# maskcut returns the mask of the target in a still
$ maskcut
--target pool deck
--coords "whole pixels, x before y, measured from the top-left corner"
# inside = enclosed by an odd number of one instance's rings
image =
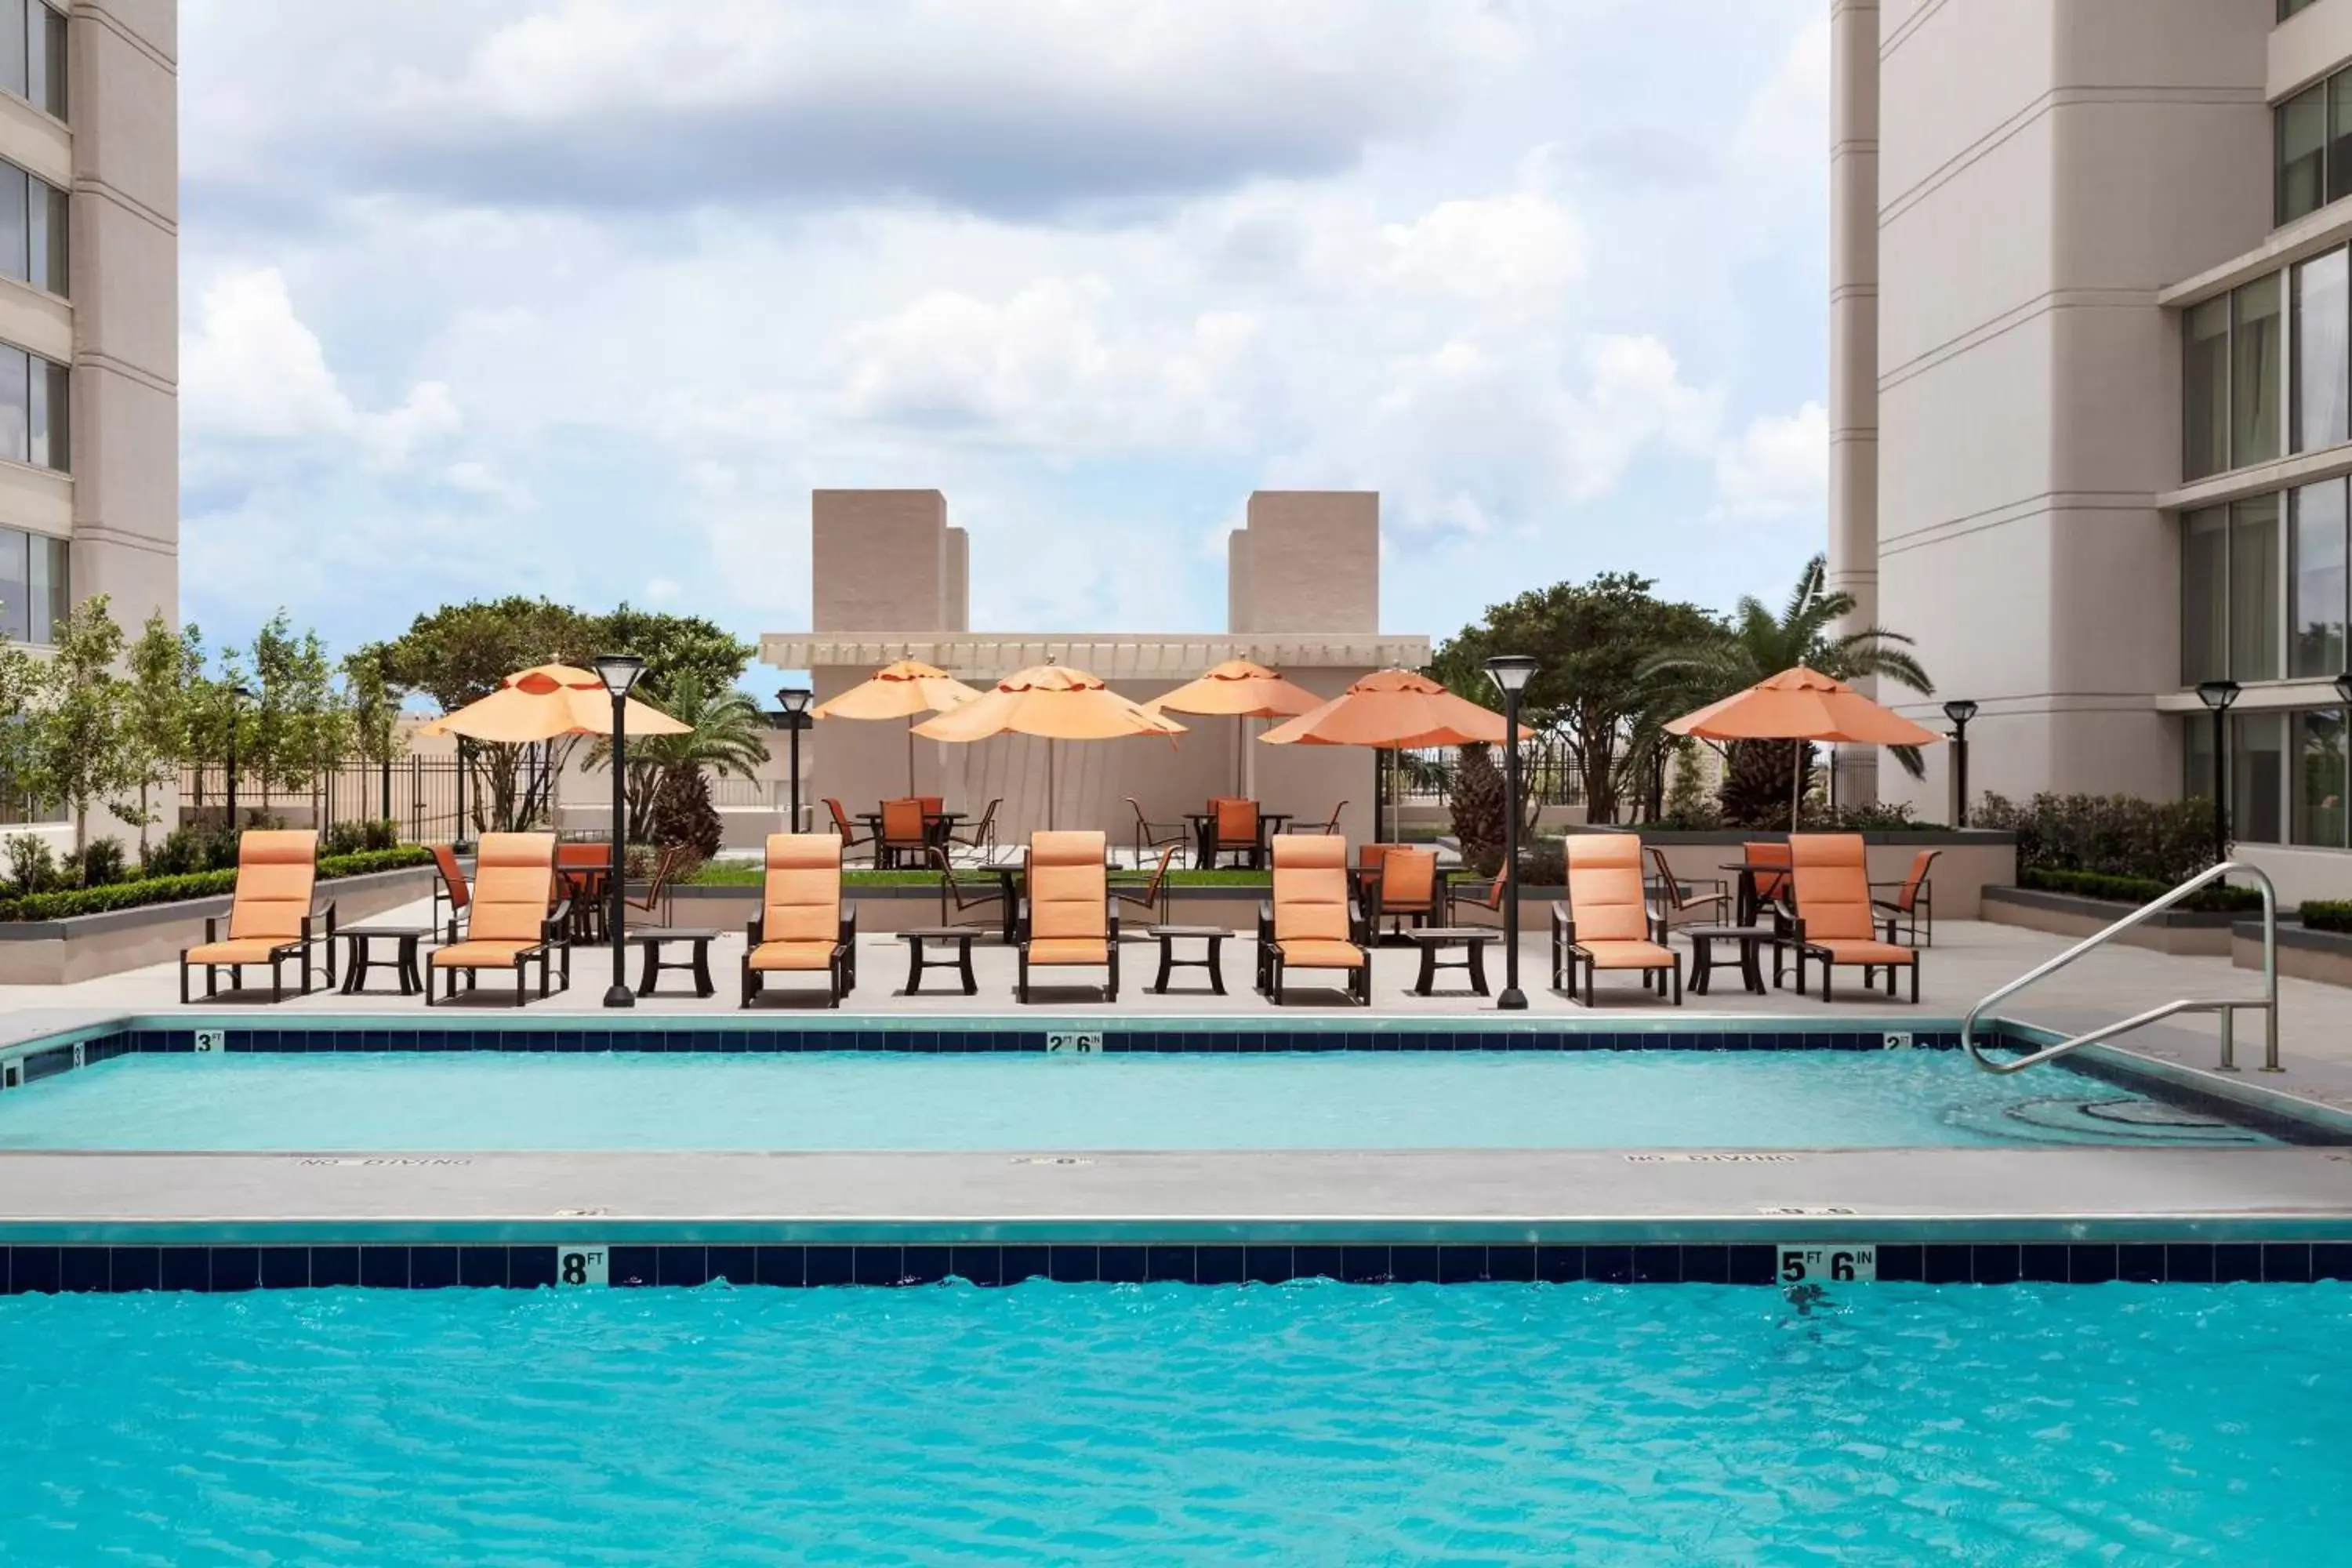
[[[173,1237],[286,1242],[430,1237],[443,1240],[1079,1240],[1092,1238],[1465,1240],[2083,1240],[2235,1238],[2352,1240],[2352,1149],[2015,1148],[1816,1151],[1507,1151],[878,1153],[15,1153],[0,1154],[0,1240],[153,1241]],[[2283,1092],[2352,1116],[2352,990],[2281,980],[2283,1074],[2260,1074],[2259,1026],[2241,1027],[2239,1075],[2215,1075],[2212,1021],[2190,1018],[2146,1031],[2111,1054],[2201,1090],[2240,1100]],[[1801,1020],[1956,1020],[1976,999],[2066,946],[2064,940],[2000,926],[1948,921],[1937,927],[1918,1007],[1842,987],[1838,1002],[1728,988],[1689,1002],[1681,1016]],[[2115,948],[2096,953],[2000,1011],[2020,1022],[2071,1031],[2187,994],[2252,994],[2258,977],[2217,960]],[[1056,1020],[1368,1016],[1320,997],[1277,1012],[1250,991],[1251,942],[1237,937],[1224,954],[1229,995],[1148,994],[1154,948],[1140,941],[1125,949],[1127,989],[1115,1009],[1082,992],[1055,992],[1024,1016]],[[861,942],[862,985],[841,1015],[797,1001],[761,1009],[765,1020],[1012,1014],[1013,953],[987,942],[975,946],[981,994],[903,995],[904,943],[875,934]],[[130,1016],[184,1016],[168,964],[68,987],[0,987],[0,1044]],[[478,1024],[517,1014],[494,1001],[425,1011],[419,998],[320,994],[273,1007],[244,998],[198,1004],[184,1014],[273,1020],[315,1015]],[[1620,1021],[1675,1016],[1626,978],[1604,979],[1601,1006],[1589,1011],[1548,990],[1543,932],[1527,933],[1522,976],[1533,1019]],[[1461,992],[1423,999],[1407,994],[1418,955],[1401,947],[1376,955],[1373,1017],[1494,1016],[1491,1003]],[[660,995],[622,1017],[732,1016],[739,935],[713,951],[719,996]],[[571,991],[530,1005],[528,1016],[614,1017],[598,1005],[610,972],[603,952],[580,952]]]

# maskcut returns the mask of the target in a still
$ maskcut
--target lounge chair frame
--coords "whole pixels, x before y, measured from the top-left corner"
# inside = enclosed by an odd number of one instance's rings
[[[1864,993],[1872,992],[1876,971],[1885,970],[1885,994],[1891,999],[1896,996],[1895,970],[1907,967],[1910,974],[1909,1003],[1916,1005],[1919,1000],[1921,961],[1917,945],[1895,941],[1895,921],[1887,921],[1885,946],[1901,948],[1910,955],[1907,963],[1874,963],[1861,959],[1843,958],[1820,941],[1809,940],[1808,922],[1803,908],[1800,876],[1802,871],[1835,871],[1845,868],[1792,867],[1789,884],[1790,895],[1790,939],[1795,953],[1796,992],[1807,995],[1807,961],[1818,961],[1822,969],[1822,1000],[1826,1004],[1833,1002],[1833,973],[1839,967],[1862,969]],[[1876,940],[1876,907],[1869,899],[1866,863],[1852,870],[1861,880],[1865,935],[1864,939],[1839,938],[1834,940]]]
[[[1055,937],[1038,938],[1034,931],[1035,871],[1033,862],[1037,846],[1034,836],[1025,855],[1023,898],[1017,929],[1016,1004],[1026,1005],[1031,1000],[1032,943],[1038,940],[1059,940]],[[1117,896],[1109,887],[1107,836],[1097,834],[1099,843],[1095,852],[1100,860],[1105,918],[1104,1001],[1114,1005],[1118,1000],[1120,973],[1120,925]],[[1089,968],[1091,963],[1039,965],[1047,968]],[[1075,940],[1094,940],[1090,935]]]
[[[855,908],[845,901],[841,912],[838,935],[828,963],[828,1006],[837,1008],[856,986],[856,916]],[[751,955],[764,941],[764,914],[757,914],[747,921],[747,945],[740,960],[741,984],[740,1008],[750,1008],[765,992],[765,980],[770,973],[782,972],[753,969]]]
[[[535,959],[540,970],[539,995],[543,1001],[551,994],[552,976],[560,973],[561,988],[568,991],[572,979],[571,900],[558,900],[543,921],[539,942],[516,953],[511,962],[517,1008],[525,1005],[529,997],[528,969]],[[477,988],[479,973],[509,967],[504,963],[467,963],[433,964],[432,969],[447,975],[443,1000],[454,1001],[459,994],[457,980],[461,973],[466,976],[465,992],[470,995]],[[425,989],[425,1005],[436,1005],[429,970]]]
[[[289,958],[300,959],[299,995],[312,994],[312,949],[324,946],[323,979],[330,987],[335,984],[334,938],[336,931],[336,904],[331,900],[316,905],[301,918],[301,934],[271,948],[268,957],[271,976],[271,1003],[280,1003],[285,995],[281,964]],[[192,967],[205,970],[205,996],[211,1000],[218,995],[218,972],[228,969],[232,991],[242,991],[244,963],[189,963],[190,948],[182,949],[179,980],[179,1000],[184,1005],[192,1002],[188,979]],[[221,928],[228,915],[205,916],[203,940],[197,946],[207,946],[222,940]]]
[[[1348,976],[1344,991],[1351,1005],[1370,1006],[1372,936],[1366,903],[1356,896],[1342,845],[1339,865],[1332,867],[1301,867],[1304,871],[1331,870],[1339,876],[1345,893],[1347,943],[1356,950],[1360,962],[1351,966],[1307,964],[1286,959],[1282,950],[1282,938],[1277,935],[1276,908],[1272,899],[1260,903],[1257,921],[1255,987],[1275,1006],[1286,1005],[1286,982],[1291,970],[1303,969],[1326,972],[1338,967]],[[1301,842],[1311,837],[1331,838],[1337,836],[1277,836],[1275,860],[1277,879],[1285,868],[1280,863],[1282,843]],[[1311,938],[1299,940],[1340,940],[1336,938]]]

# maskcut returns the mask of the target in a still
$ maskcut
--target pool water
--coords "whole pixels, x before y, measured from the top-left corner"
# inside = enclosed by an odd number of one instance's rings
[[[2352,1399],[2352,1287],[1875,1287],[1801,1310],[1776,1292],[1714,1287],[1115,1287],[1032,1284],[1008,1289],[352,1292],[9,1299],[0,1302],[0,1467],[10,1478],[0,1559],[40,1563],[1105,1563],[1702,1562],[2336,1562],[2352,1519],[2342,1412]]]
[[[152,1055],[121,1058],[0,1095],[0,1149],[383,1150],[709,1149],[818,1150],[1942,1146],[2039,1142],[2247,1144],[2270,1140],[2056,1068],[2017,1079],[1984,1074],[1958,1052],[1611,1052],[1555,1053],[914,1056],[859,1051],[756,1057],[613,1054]]]

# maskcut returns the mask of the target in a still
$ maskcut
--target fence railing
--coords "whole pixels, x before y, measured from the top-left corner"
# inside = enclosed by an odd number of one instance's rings
[[[1581,804],[1585,797],[1580,766],[1564,741],[1547,737],[1522,743],[1520,753],[1523,783],[1529,797],[1545,805],[1565,806]],[[1405,805],[1444,806],[1451,804],[1454,784],[1459,770],[1459,751],[1454,748],[1434,748],[1398,753],[1397,797]]]

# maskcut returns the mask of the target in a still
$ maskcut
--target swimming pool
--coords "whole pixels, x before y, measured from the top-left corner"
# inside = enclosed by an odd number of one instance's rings
[[[1665,1293],[1577,1287],[1184,1289],[1032,1284],[1004,1290],[498,1292],[16,1298],[0,1301],[0,1464],[12,1479],[0,1558],[178,1563],[240,1553],[349,1563],[478,1561],[1283,1563],[1832,1561],[2332,1561],[2352,1522],[2340,1415],[2352,1393],[2352,1287],[1875,1288],[1801,1308],[1771,1292],[1694,1287]]]
[[[2258,1146],[2276,1142],[2266,1134],[2058,1068],[2019,1079],[1990,1076],[1953,1051],[1662,1051],[910,1056],[851,1050],[783,1055],[436,1052],[127,1055],[0,1095],[0,1149],[408,1151],[500,1150],[946,1150],[1931,1147],[2043,1144]]]

